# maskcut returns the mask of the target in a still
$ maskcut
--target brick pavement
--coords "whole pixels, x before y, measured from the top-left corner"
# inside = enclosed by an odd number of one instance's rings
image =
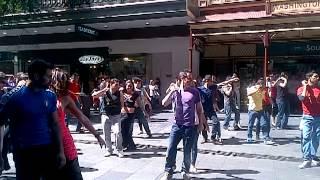
[[[297,167],[301,163],[300,140],[300,132],[298,129],[299,121],[299,117],[290,117],[289,124],[292,130],[272,130],[271,135],[277,143],[271,147],[262,143],[250,144],[245,143],[246,135],[246,131],[226,131],[222,130],[222,136],[224,140],[224,145],[214,145],[211,143],[199,144],[199,152],[197,166],[199,169],[199,173],[191,175],[196,179],[231,179],[250,180],[254,179],[259,180],[300,180],[304,179],[313,180],[320,180],[320,167],[301,170]],[[167,139],[172,125],[167,121],[172,117],[172,113],[159,113],[152,117],[150,127],[154,135],[153,138],[148,138],[144,135],[138,135],[138,127],[135,123],[134,135],[134,139],[138,146],[138,151],[127,153],[125,158],[120,159],[115,156],[107,157],[103,157],[104,151],[100,149],[92,135],[88,134],[73,134],[79,154],[79,159],[83,174],[85,180],[89,180],[93,179],[104,180],[149,180],[158,179],[163,171],[164,165],[166,148],[168,141]],[[177,158],[177,171],[181,169],[182,156],[181,143]],[[245,129],[247,122],[247,114],[243,113],[241,116],[241,124]],[[14,168],[7,172],[4,172],[3,177],[14,177]],[[173,179],[181,179],[180,173],[176,173]],[[95,127],[101,130],[101,125],[97,123]],[[219,114],[219,118],[223,118],[223,114]],[[71,130],[75,129],[75,126],[70,126]]]

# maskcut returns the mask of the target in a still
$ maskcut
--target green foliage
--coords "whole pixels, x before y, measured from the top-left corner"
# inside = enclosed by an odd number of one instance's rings
[[[0,0],[0,16],[2,16],[6,14],[10,14],[22,12],[24,8],[23,7],[24,2],[28,0]]]

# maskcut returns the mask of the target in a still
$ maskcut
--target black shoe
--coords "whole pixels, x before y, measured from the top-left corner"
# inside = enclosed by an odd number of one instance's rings
[[[8,162],[5,162],[4,165],[4,170],[7,171],[11,169],[11,168]]]

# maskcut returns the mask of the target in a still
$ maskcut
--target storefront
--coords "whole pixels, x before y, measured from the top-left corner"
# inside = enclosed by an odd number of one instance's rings
[[[29,51],[22,51],[18,53],[19,58],[22,64],[22,70],[26,71],[31,61],[35,59],[43,59],[66,71],[70,74],[75,73],[79,73],[81,82],[83,88],[83,92],[87,93],[92,91],[96,86],[100,78],[106,75],[110,77],[115,77],[120,79],[124,79],[134,77],[132,76],[137,76],[143,79],[146,79],[146,62],[147,54],[123,55],[109,55],[109,48],[86,48],[65,50],[61,49],[53,50]]]
[[[247,105],[246,88],[251,81],[264,76],[265,68],[267,74],[285,72],[289,73],[289,87],[291,95],[294,96],[296,88],[300,85],[305,73],[313,69],[319,71],[320,55],[320,45],[318,40],[320,37],[320,16],[319,12],[320,8],[318,1],[290,1],[284,0],[280,1],[274,0],[266,1],[228,1],[218,0],[216,1],[199,1],[200,15],[190,23],[192,35],[194,39],[202,39],[204,46],[204,51],[200,59],[200,74],[202,75],[210,73],[218,75],[220,81],[224,80],[226,76],[236,72],[240,75],[241,81],[241,96],[242,110],[245,111]],[[300,113],[297,102],[292,101],[292,113]],[[263,39],[267,42],[265,47]]]

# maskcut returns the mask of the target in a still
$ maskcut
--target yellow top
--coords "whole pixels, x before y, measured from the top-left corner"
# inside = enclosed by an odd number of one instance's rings
[[[249,96],[248,97],[249,102],[248,106],[248,110],[259,111],[263,110],[263,98],[265,93],[263,92],[265,91],[260,89],[258,90],[254,93]],[[247,92],[251,91],[253,88],[257,88],[253,86],[254,87],[251,87],[247,88]]]

